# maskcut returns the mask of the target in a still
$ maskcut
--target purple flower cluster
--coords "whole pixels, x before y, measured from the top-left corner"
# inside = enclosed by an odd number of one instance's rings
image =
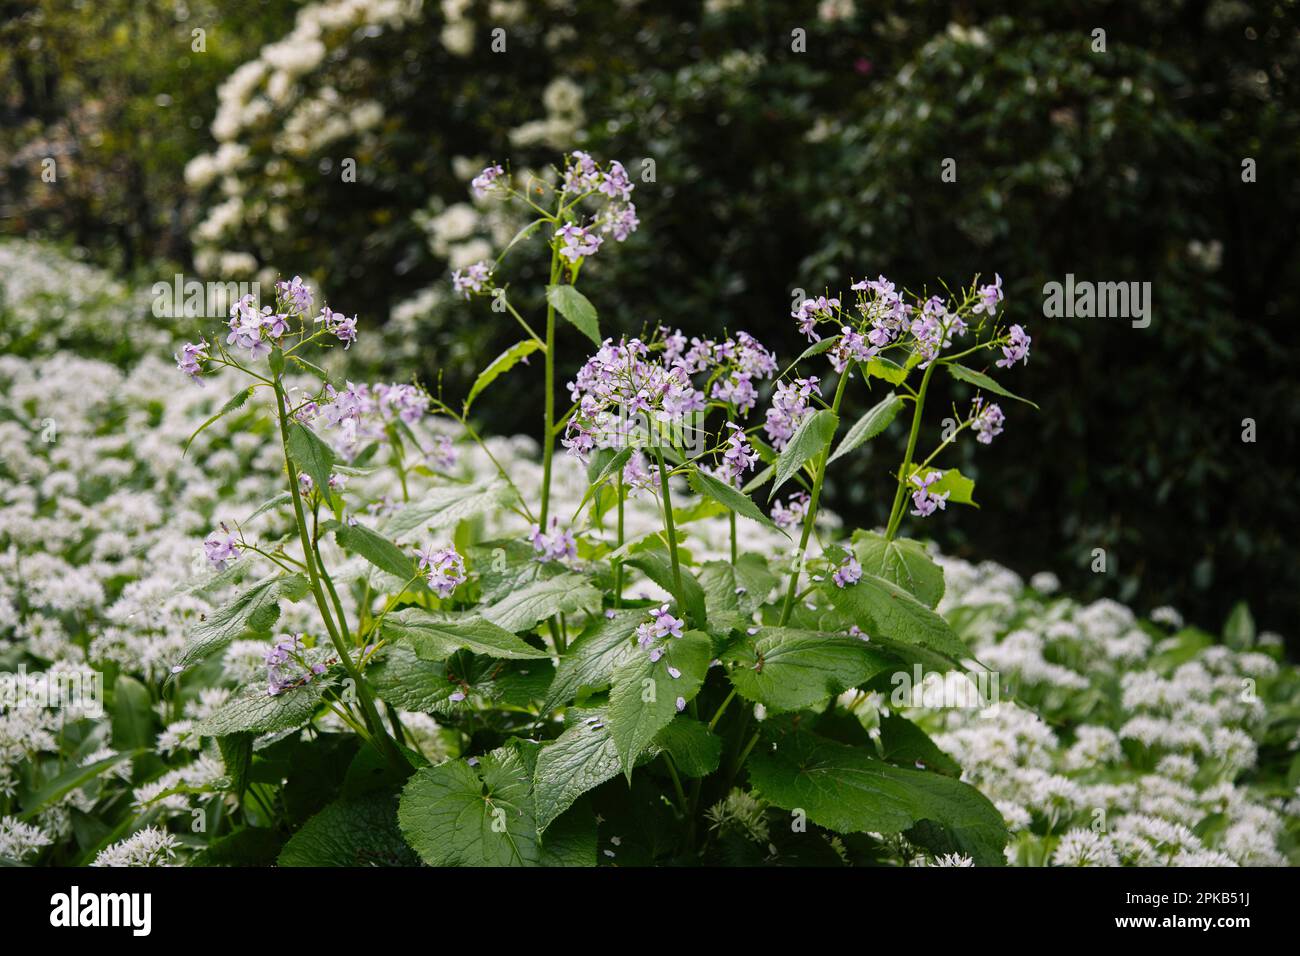
[[[595,254],[603,242],[603,238],[595,232],[572,223],[568,223],[556,230],[555,237],[561,241],[560,255],[572,262]]]
[[[483,169],[480,174],[471,181],[471,185],[474,195],[479,198],[483,198],[489,194],[503,189],[505,184],[499,181],[504,174],[504,169],[498,164],[494,164]]]
[[[599,350],[580,369],[568,388],[578,408],[567,424],[563,443],[569,453],[585,463],[597,447],[625,447],[640,416],[662,423],[677,425],[684,422],[688,414],[704,410],[704,396],[694,386],[680,359],[672,363],[652,359],[650,348],[639,339],[622,340],[616,345],[612,339],[604,342]]]
[[[310,312],[314,301],[312,292],[299,275],[293,277],[290,281],[278,280],[275,286],[278,300],[294,312],[300,315],[305,315]]]
[[[270,305],[259,309],[253,294],[246,294],[231,307],[227,343],[246,350],[255,359],[270,354],[272,349],[271,342],[280,340],[288,330],[287,314],[276,313]]]
[[[304,635],[280,634],[271,649],[265,654],[264,661],[267,667],[268,695],[275,696],[290,688],[309,682],[314,677],[325,673],[326,667],[324,663],[317,662],[308,666],[303,664],[302,658],[305,648],[303,643]]]
[[[202,362],[208,358],[207,349],[208,343],[201,339],[199,343],[188,343],[183,346],[180,354],[173,357],[177,358],[177,367],[186,374],[198,385],[203,386],[201,376],[203,372]]]
[[[590,196],[605,199],[605,204],[591,219],[590,228],[568,223],[555,233],[563,244],[560,254],[573,261],[592,255],[599,249],[602,239],[596,232],[612,235],[617,242],[624,242],[639,225],[635,206],[630,200],[634,187],[624,165],[612,160],[604,171],[590,155],[582,151],[574,151],[567,156],[563,177],[563,188],[566,195],[575,197]]]
[[[995,364],[1001,368],[1010,368],[1018,362],[1026,363],[1029,355],[1029,349],[1032,339],[1020,325],[1016,324],[1009,328],[1009,340],[1002,348],[1004,358],[998,360]]]
[[[858,311],[872,326],[867,338],[872,345],[879,349],[894,343],[902,334],[910,330],[913,308],[904,302],[894,283],[882,275],[875,280],[865,280],[852,284],[851,289],[860,294],[857,304]]]
[[[839,298],[829,298],[824,295],[816,298],[806,298],[792,310],[791,317],[797,320],[799,331],[807,337],[810,342],[820,341],[821,337],[814,329],[818,322],[833,320],[841,304]]]
[[[977,441],[983,444],[991,444],[992,439],[1003,432],[1004,415],[999,405],[994,402],[984,406],[982,397],[973,398],[972,425],[972,430],[976,433]]]
[[[778,382],[772,400],[772,407],[767,410],[764,428],[771,446],[778,451],[784,448],[797,429],[812,412],[810,405],[812,396],[821,394],[817,377],[795,379],[789,382]]]
[[[449,472],[455,468],[459,457],[459,453],[448,435],[438,435],[434,440],[434,447],[426,453],[426,458],[436,471]]]
[[[877,353],[878,348],[868,343],[867,339],[860,333],[844,325],[836,343],[830,350],[830,360],[835,371],[842,374],[852,362],[865,362]]]
[[[328,383],[325,387],[325,403],[319,406],[308,401],[297,416],[305,422],[315,418],[323,420],[334,432],[332,443],[346,460],[351,461],[366,443],[385,438],[385,424],[398,419],[412,426],[425,415],[429,402],[428,396],[412,384],[355,384],[349,381],[341,392]]]
[[[849,554],[841,563],[832,575],[833,580],[836,586],[841,589],[857,583],[862,577],[862,567],[855,556]]]
[[[941,350],[951,344],[952,336],[964,334],[967,330],[966,322],[956,313],[950,313],[941,298],[933,296],[923,304],[920,315],[912,320],[910,330],[916,342],[917,349],[923,359],[921,365],[922,369],[935,359]]]
[[[718,367],[721,374],[715,382],[711,395],[713,399],[729,404],[740,414],[746,414],[756,405],[758,395],[754,382],[769,379],[777,373],[777,363],[772,353],[748,333],[741,331],[721,344],[693,338],[691,349],[682,356],[683,367],[693,373],[707,370],[711,364]],[[676,340],[685,340],[680,332],[675,332]]]
[[[808,494],[804,492],[797,492],[789,497],[784,504],[779,500],[774,503],[771,510],[771,518],[778,527],[787,530],[800,526],[806,518],[810,501]]]
[[[650,611],[652,620],[638,626],[635,633],[639,646],[648,652],[651,662],[659,662],[665,651],[665,647],[658,642],[667,637],[682,638],[685,622],[669,613],[669,604],[664,604]],[[680,676],[680,672],[671,667],[669,671],[674,680]]]
[[[357,316],[349,318],[343,314],[333,311],[325,304],[315,319],[315,323],[321,323],[326,331],[333,334],[341,341],[345,342],[345,351],[357,338]]]
[[[478,294],[491,287],[491,265],[485,261],[480,261],[467,267],[463,273],[459,270],[452,271],[452,283],[454,291],[468,299],[474,294]]]
[[[204,543],[205,556],[220,571],[224,571],[229,562],[236,560],[240,553],[237,536],[230,533],[227,527],[223,522],[220,535],[214,531]]]
[[[722,462],[714,474],[718,479],[737,488],[741,486],[744,473],[752,468],[760,457],[748,443],[746,434],[743,428],[731,422],[725,423],[732,431],[726,442]]]
[[[576,555],[576,542],[570,530],[558,528],[558,518],[552,517],[549,522],[548,531],[544,533],[539,525],[532,525],[530,540],[539,561],[563,561],[573,559]]]
[[[930,491],[930,486],[942,478],[942,473],[938,471],[931,471],[923,477],[918,473],[911,475],[910,481],[917,489],[912,494],[912,500],[915,507],[911,514],[918,517],[927,517],[931,515],[937,510],[945,510],[950,492],[936,493]]]
[[[979,288],[976,293],[979,300],[972,309],[973,314],[985,314],[990,317],[994,317],[999,304],[1003,299],[1001,274],[995,274],[995,282]]]
[[[458,586],[464,583],[468,578],[464,558],[452,547],[436,549],[431,545],[416,550],[419,569],[426,572],[426,577],[429,585],[442,599],[450,596]]]

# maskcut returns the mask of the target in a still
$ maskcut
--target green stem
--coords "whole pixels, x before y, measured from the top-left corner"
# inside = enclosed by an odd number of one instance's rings
[[[618,511],[617,516],[617,535],[616,548],[621,548],[624,542],[624,523],[625,511],[623,474],[620,468],[617,478]],[[622,600],[624,571],[622,561],[618,560],[615,564],[614,601],[615,608],[621,608]]]
[[[891,542],[896,534],[901,521],[911,461],[917,441],[929,382],[937,363],[932,363],[926,369],[914,405],[913,419],[904,457],[898,473],[898,484],[886,532],[886,539]]]
[[[376,739],[376,746],[393,765],[404,772],[410,772],[409,764],[383,726],[364,678],[352,660],[350,650],[344,642],[334,622],[317,567],[311,542],[295,469],[291,466],[287,469],[289,486],[294,507],[297,527],[312,592],[329,636],[339,656],[341,665],[354,683],[366,728]],[[282,443],[286,462],[293,462],[289,452],[289,435],[286,411],[286,399],[281,381],[277,378],[274,384]]]
[[[835,435],[834,431],[822,451],[817,464],[811,495],[801,534],[800,543],[796,555],[779,624],[783,627],[787,624],[792,613],[798,589],[798,582],[807,547],[815,522],[828,461]],[[832,412],[838,415],[843,395],[850,375],[847,369],[839,379],[831,408]]]
[[[545,353],[545,425],[543,437],[543,479],[540,512],[540,528],[543,533],[547,532],[554,437],[554,352],[556,323],[554,307],[548,294],[547,307]],[[556,283],[560,268],[558,248],[553,242],[549,287]]]
[[[731,691],[718,708],[708,725],[708,730],[712,731],[720,719],[733,698],[737,695],[737,690],[734,686]]]
[[[656,445],[656,453],[663,499],[662,503],[674,582],[674,597],[677,601],[679,613],[685,613],[681,575],[669,485],[669,475],[661,447]]]

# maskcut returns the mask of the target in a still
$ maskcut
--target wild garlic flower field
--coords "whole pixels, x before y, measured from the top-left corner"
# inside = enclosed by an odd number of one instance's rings
[[[315,400],[320,381],[293,364],[261,389],[236,369],[208,367],[197,384],[176,369],[194,321],[149,319],[148,294],[34,242],[2,241],[0,257],[0,861],[11,864],[112,866],[510,864],[613,866],[687,861],[744,865],[1289,866],[1300,852],[1300,671],[1285,660],[1281,636],[1256,630],[1243,604],[1221,628],[1166,607],[1143,619],[1116,601],[1075,602],[1048,568],[1027,580],[993,562],[969,563],[905,538],[873,568],[877,532],[852,533],[815,500],[803,560],[809,588],[785,587],[809,495],[784,495],[752,521],[722,466],[712,471],[620,468],[618,504],[611,502],[608,458],[544,454],[531,436],[480,436],[405,382],[358,381],[341,347],[321,360],[334,403],[355,402],[345,421],[314,418],[326,446],[329,493],[274,406]],[[881,613],[840,601],[873,582],[900,586],[917,622],[936,619],[979,666],[965,666]],[[546,500],[559,523],[536,522],[519,503]],[[321,608],[354,634],[326,640]],[[925,514],[931,484],[916,482],[913,514]],[[868,777],[888,794],[877,804],[864,794]],[[574,536],[567,530],[587,507],[593,519]],[[287,480],[285,447],[303,474]],[[994,429],[977,409],[972,429]]]

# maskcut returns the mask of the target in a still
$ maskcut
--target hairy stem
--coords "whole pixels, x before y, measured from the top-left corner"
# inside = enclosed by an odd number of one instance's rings
[[[662,492],[662,502],[674,584],[674,597],[677,601],[679,612],[684,613],[685,609],[677,544],[669,485],[669,475],[661,448],[656,445],[656,454]]]
[[[898,473],[898,483],[888,525],[886,531],[886,539],[892,541],[896,534],[903,514],[906,491],[910,467],[917,441],[929,382],[937,363],[931,363],[926,369],[914,405],[914,410],[910,433],[903,460]]]

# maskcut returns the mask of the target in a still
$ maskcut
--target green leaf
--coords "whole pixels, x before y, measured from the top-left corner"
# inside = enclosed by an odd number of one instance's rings
[[[361,556],[376,567],[410,586],[423,584],[414,558],[386,537],[360,524],[352,525],[342,524],[335,529],[335,537],[342,547]]]
[[[114,700],[112,718],[112,745],[117,750],[147,749],[153,745],[156,732],[157,717],[153,709],[151,696],[147,687],[134,678],[121,673],[114,682]]]
[[[977,865],[1003,865],[1007,833],[1000,814],[993,804],[973,787],[947,776],[896,767],[878,760],[865,751],[804,732],[790,732],[776,739],[774,747],[758,746],[747,761],[751,782],[762,798],[788,811],[803,810],[810,821],[841,833],[868,832],[887,834],[903,833],[926,820],[942,828],[961,852],[971,856]]]
[[[502,480],[494,478],[485,481],[466,485],[459,484],[434,488],[418,501],[407,504],[391,516],[381,527],[385,534],[394,540],[401,540],[413,532],[429,533],[452,528],[463,521],[511,507],[517,499],[513,490]]]
[[[280,612],[279,601],[281,597],[296,601],[306,594],[311,584],[301,574],[283,574],[277,573],[261,579],[226,605],[213,612],[191,628],[187,645],[176,665],[182,669],[224,647],[233,640],[247,633],[268,633],[278,620]]]
[[[552,285],[547,287],[547,300],[556,310],[585,335],[598,347],[602,344],[596,309],[588,299],[572,285]]]
[[[699,579],[704,591],[710,631],[725,634],[729,629],[747,627],[752,620],[754,612],[762,605],[779,579],[771,572],[763,558],[756,554],[746,553],[739,556],[735,565],[721,561],[708,562],[701,569]]]
[[[662,588],[672,594],[676,591],[670,555],[661,549],[640,552],[625,561],[626,565],[640,570]],[[678,610],[687,617],[691,626],[698,628],[706,627],[707,611],[704,592],[699,582],[690,569],[679,565],[682,592],[680,596],[684,606]]]
[[[962,768],[953,758],[939,748],[920,727],[895,713],[880,718],[880,741],[882,758],[888,762],[911,766],[921,763],[925,769],[937,771],[952,776],[959,776]]]
[[[965,504],[979,507],[973,500],[974,481],[966,477],[956,468],[941,471],[941,477],[928,486],[928,491],[935,495],[948,493],[948,503]],[[927,474],[938,469],[928,467],[914,466],[909,475],[908,489],[912,491],[916,486],[909,481],[912,475]]]
[[[503,747],[481,758],[476,768],[459,758],[415,773],[403,789],[398,812],[399,825],[408,843],[430,866],[506,866],[537,865],[541,858],[527,766],[512,747]]]
[[[516,343],[496,358],[478,375],[464,403],[464,410],[467,411],[476,398],[480,394],[501,375],[507,372],[531,353],[544,348],[542,344],[531,337]]]
[[[868,377],[874,377],[882,379],[892,385],[897,386],[903,384],[909,373],[909,368],[900,365],[885,357],[878,356],[870,359],[865,365],[865,372]]]
[[[203,736],[218,737],[234,733],[273,733],[297,729],[311,720],[320,704],[326,688],[326,680],[318,678],[275,695],[268,694],[264,685],[254,685],[245,687],[215,711],[195,725],[194,732]]]
[[[49,781],[24,801],[26,809],[19,815],[19,819],[25,822],[31,820],[44,810],[56,803],[73,790],[82,787],[119,763],[139,755],[143,751],[123,751],[85,766],[72,766]]]
[[[554,741],[542,747],[538,755],[534,776],[534,790],[538,831],[543,831],[582,795],[617,775],[621,766],[616,745],[610,731],[606,711],[601,710],[578,710],[571,725]]]
[[[232,792],[241,797],[246,789],[249,779],[255,735],[248,732],[243,732],[216,737],[219,752],[222,758],[226,773],[230,779]]]
[[[323,496],[328,496],[329,480],[335,460],[335,456],[332,450],[311,428],[296,421],[291,421],[288,427],[289,436],[287,445],[289,456],[301,471],[307,473],[312,479],[318,492]]]
[[[284,491],[279,493],[259,506],[255,511],[246,518],[243,524],[247,525],[263,514],[273,509],[289,503],[292,499],[292,494],[288,491]]]
[[[864,443],[882,433],[904,406],[904,400],[891,392],[858,420],[849,431],[829,460],[828,464],[851,452]]]
[[[379,658],[368,666],[365,676],[379,698],[388,704],[410,711],[448,713],[452,711],[450,697],[463,689],[460,684],[450,679],[447,664],[443,662],[426,661],[416,656],[414,651],[399,645],[391,645],[384,648]]]
[[[723,659],[733,664],[729,671],[730,679],[742,697],[777,711],[792,711],[810,707],[869,680],[876,675],[897,666],[892,658],[858,638],[846,635],[787,628],[764,627],[727,649]]]
[[[1234,605],[1225,623],[1223,630],[1223,638],[1228,647],[1238,651],[1245,651],[1251,648],[1255,641],[1255,625],[1248,604],[1243,601]]]
[[[206,420],[189,436],[183,448],[183,456],[187,453],[190,446],[197,436],[212,424],[225,415],[242,407],[253,393],[256,388],[248,387],[237,392],[223,405],[219,411]]]
[[[515,659],[547,659],[548,652],[530,646],[513,633],[477,615],[450,616],[440,615],[415,606],[388,614],[381,625],[381,631],[386,638],[408,644],[422,660],[443,661],[461,649],[496,658]]]
[[[818,455],[831,442],[838,424],[837,415],[828,409],[820,409],[802,423],[781,453],[777,463],[776,479],[769,494],[769,503],[784,483],[806,462]]]
[[[887,540],[884,536],[873,532],[858,531],[853,534],[853,549],[863,570],[900,586],[933,610],[937,606],[945,591],[944,571],[932,560],[921,543],[908,539]]]
[[[1025,403],[1037,409],[1038,407],[1034,402],[1016,395],[985,374],[956,363],[946,364],[947,371],[954,379],[975,385],[979,389],[987,391]]]
[[[660,645],[665,652],[657,662],[652,662],[648,652],[637,653],[618,668],[614,675],[609,707],[609,726],[625,773],[629,778],[636,759],[651,743],[655,737],[678,713],[677,701],[690,702],[697,694],[712,658],[712,643],[706,635],[698,631],[686,631],[681,638],[666,638]],[[669,668],[675,669],[681,676],[673,677]]]
[[[543,839],[541,857],[538,865],[545,867],[595,867],[597,863],[597,820],[586,798],[579,800],[555,822],[549,828]]]
[[[633,637],[636,627],[650,619],[647,609],[615,611],[611,619],[601,615],[592,619],[561,657],[543,710],[549,711],[562,704],[572,700],[584,690],[597,691],[608,687],[618,666],[631,657],[637,650]]]
[[[899,585],[864,570],[858,583],[840,588],[829,582],[823,585],[823,590],[836,610],[847,616],[874,642],[930,651],[958,663],[971,657],[970,652],[956,635],[946,620],[914,597]]]
[[[516,632],[532,629],[540,622],[560,613],[569,614],[599,608],[602,594],[582,574],[566,573],[552,578],[537,581],[481,611],[483,618],[507,631]]]
[[[697,493],[708,496],[738,514],[785,534],[748,496],[727,483],[705,473],[697,467],[691,470],[688,477],[689,484]]]
[[[289,867],[342,867],[415,866],[418,860],[405,841],[397,825],[397,801],[389,794],[375,794],[369,796],[340,800],[330,803],[308,820],[289,840],[279,855],[278,865]]]
[[[682,776],[693,778],[703,777],[716,771],[720,765],[722,739],[710,731],[703,722],[685,715],[678,715],[658,734],[653,742],[655,747],[667,753]]]

